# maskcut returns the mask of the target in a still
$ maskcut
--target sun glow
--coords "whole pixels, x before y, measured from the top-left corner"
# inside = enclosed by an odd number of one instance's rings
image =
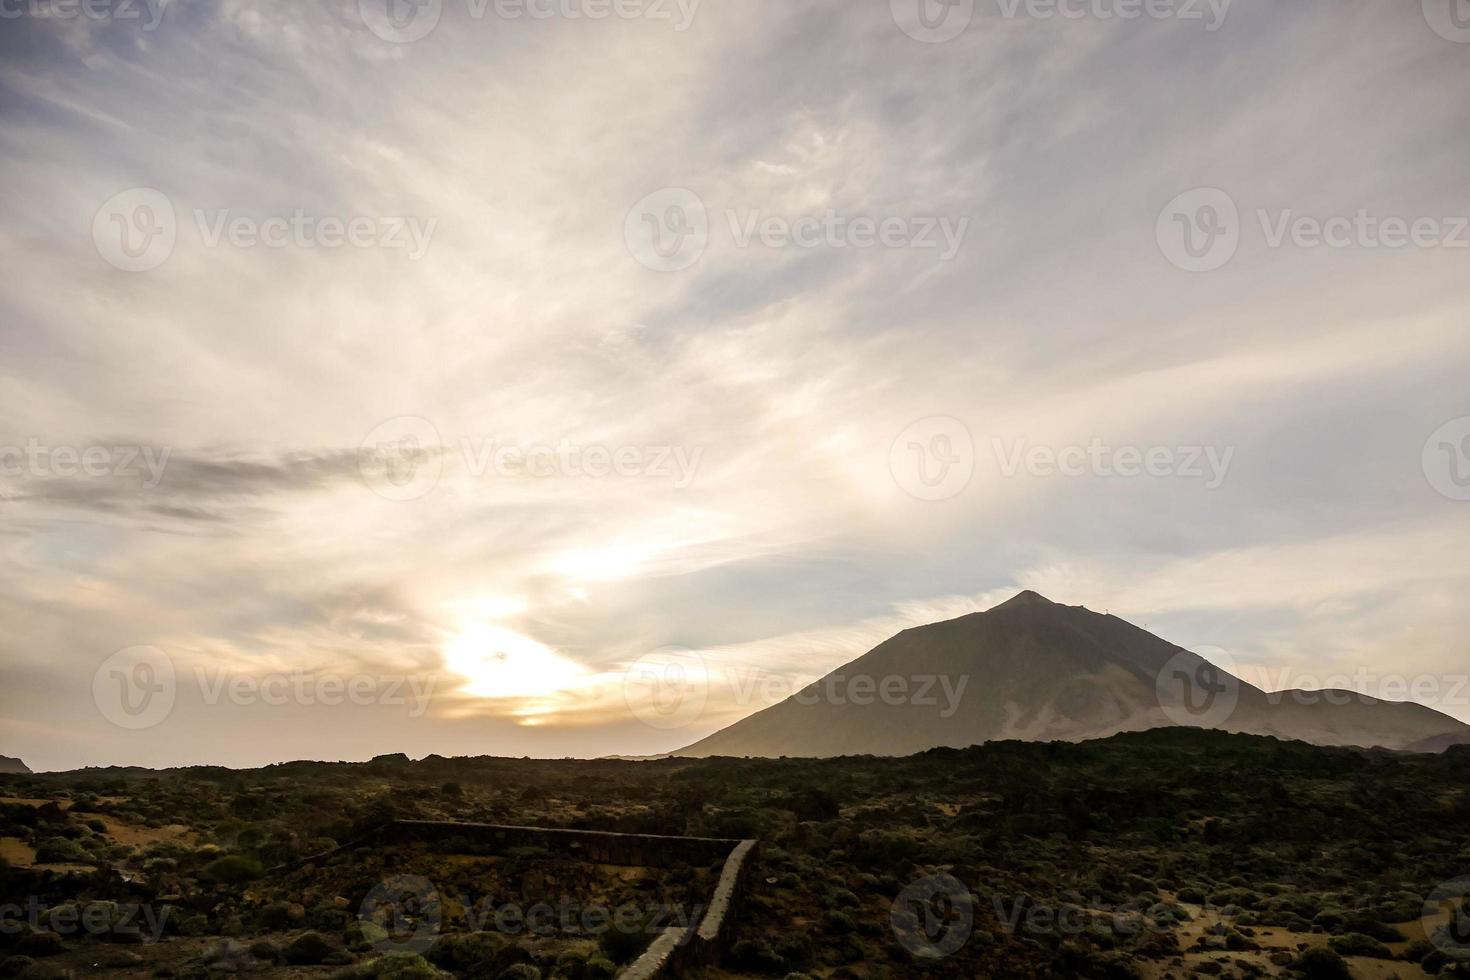
[[[501,626],[479,622],[469,624],[444,647],[445,667],[467,679],[462,691],[471,696],[489,699],[544,698],[577,686],[586,679],[587,672],[581,665],[533,639]]]

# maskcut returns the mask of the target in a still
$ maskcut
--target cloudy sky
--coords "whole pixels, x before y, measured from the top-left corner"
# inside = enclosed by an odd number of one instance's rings
[[[907,627],[987,607],[1023,587],[1120,616],[1287,687],[1416,679],[1425,699],[1469,721],[1470,529],[1470,333],[1467,322],[1470,35],[1444,0],[1062,2],[867,0],[634,0],[211,2],[0,3],[0,263],[0,750],[40,768],[365,758],[384,752],[553,756],[656,753],[694,741]],[[664,712],[644,667],[708,669],[698,711]]]

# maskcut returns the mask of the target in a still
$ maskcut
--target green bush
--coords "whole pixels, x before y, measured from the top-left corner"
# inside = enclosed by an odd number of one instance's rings
[[[433,967],[420,956],[407,954],[391,954],[380,958],[339,971],[334,976],[340,980],[447,980],[453,976]]]
[[[294,939],[285,949],[285,959],[293,965],[316,965],[322,963],[333,951],[333,947],[317,932],[306,932]]]
[[[612,980],[617,971],[616,965],[606,958],[594,956],[586,962],[586,974],[587,980]]]
[[[1329,949],[1317,947],[1305,951],[1298,957],[1294,968],[1305,976],[1306,980],[1352,980],[1347,964],[1339,954]]]
[[[541,980],[541,971],[531,964],[521,963],[512,965],[498,975],[497,980]]]
[[[214,860],[203,867],[199,873],[199,878],[206,882],[220,884],[240,884],[261,877],[263,870],[259,861],[243,855],[228,855]]]
[[[425,955],[428,961],[441,968],[464,973],[488,973],[491,967],[505,966],[507,949],[511,944],[501,934],[488,932],[442,935],[436,939]]]
[[[1344,956],[1359,956],[1383,959],[1393,959],[1393,955],[1386,945],[1370,936],[1359,933],[1350,933],[1342,936],[1335,936],[1329,939],[1329,944],[1332,950]]]

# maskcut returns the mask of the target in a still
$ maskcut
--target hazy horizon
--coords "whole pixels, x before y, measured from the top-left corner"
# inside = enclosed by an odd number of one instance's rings
[[[466,755],[555,758],[658,754],[689,744],[779,699],[904,629],[990,607],[1022,589],[1116,615],[1273,689],[1339,685],[1421,702],[1469,724],[1470,331],[1466,331],[1470,131],[1453,95],[1470,81],[1470,40],[1446,4],[1214,2],[1167,16],[1105,17],[1107,0],[1056,17],[1000,0],[942,7],[941,23],[914,17],[917,2],[631,2],[600,18],[570,0],[516,18],[499,5],[435,0],[406,14],[389,0],[281,6],[244,0],[137,2],[138,18],[18,4],[0,22],[1,257],[9,272],[0,318],[0,750],[37,770]],[[698,711],[662,713],[647,669],[707,668]],[[114,684],[169,687],[166,712],[114,710]]]

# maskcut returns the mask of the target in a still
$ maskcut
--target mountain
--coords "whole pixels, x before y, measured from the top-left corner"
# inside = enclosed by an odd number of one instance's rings
[[[1078,741],[1170,726],[1212,728],[1305,741],[1321,745],[1375,747],[1413,751],[1442,751],[1452,744],[1470,743],[1470,726],[1417,703],[1386,702],[1347,692],[1287,692],[1269,695],[1190,652],[1116,617],[1058,604],[1030,590],[993,609],[946,622],[906,630],[795,695],[675,753],[676,757],[906,755],[941,746],[963,747],[995,740]]]
[[[28,774],[32,772],[20,759],[4,756],[0,756],[0,774]]]

